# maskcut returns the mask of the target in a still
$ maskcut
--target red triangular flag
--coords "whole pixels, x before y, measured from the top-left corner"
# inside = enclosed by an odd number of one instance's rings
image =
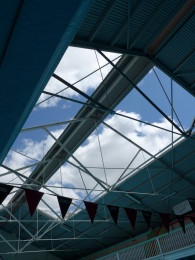
[[[28,205],[31,217],[32,217],[32,216],[38,205],[44,193],[37,191],[25,189],[25,192]]]
[[[69,208],[72,201],[72,199],[70,198],[65,197],[61,196],[57,196],[58,201],[61,212],[62,218],[64,218]]]
[[[9,194],[13,188],[13,186],[11,186],[4,184],[0,184],[0,204],[2,204],[5,199]]]
[[[98,204],[90,202],[88,202],[84,201],[85,206],[89,216],[91,220],[92,225],[96,214],[96,213],[98,206]]]
[[[195,226],[195,216],[190,216],[191,221],[194,223]]]
[[[177,219],[179,223],[182,228],[182,229],[185,234],[185,225],[184,216],[181,216],[177,215]]]
[[[119,207],[110,205],[107,205],[108,208],[113,219],[115,224],[117,224],[118,217]]]
[[[148,227],[149,228],[150,228],[150,224],[151,218],[152,213],[148,211],[142,211],[143,216]]]
[[[169,214],[161,213],[160,214],[161,219],[167,230],[169,233]]]
[[[132,227],[134,231],[136,221],[137,211],[137,210],[129,208],[124,208],[124,209],[129,220],[132,226]]]

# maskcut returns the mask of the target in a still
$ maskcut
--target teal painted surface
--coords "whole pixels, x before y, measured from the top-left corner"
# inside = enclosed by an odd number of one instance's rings
[[[191,259],[191,260],[195,259],[195,257],[191,258],[189,258],[187,257],[194,256],[195,254],[195,246],[193,246],[188,248],[187,248],[175,251],[175,252],[170,253],[166,255],[164,255],[164,259],[167,260],[179,260],[177,259],[183,260],[181,259],[185,260],[189,260]]]
[[[154,62],[154,64],[166,73],[193,95],[195,95],[195,88],[194,88],[195,76],[194,72],[195,66],[194,46],[195,38],[194,28],[195,26],[195,19],[194,12],[195,8],[193,0],[162,0],[156,1],[130,0],[130,9],[128,6],[129,1],[125,0],[116,1],[111,10],[109,8],[110,1],[106,0],[104,1],[95,1],[77,33],[72,43],[75,46],[99,49],[122,53],[126,53],[138,55],[145,55]],[[100,29],[96,32],[97,26],[100,21],[104,21]],[[160,37],[158,44],[152,44]],[[131,10],[128,18],[128,8]],[[166,32],[164,35],[163,31],[166,27]],[[187,75],[181,74],[191,72]],[[89,37],[95,34],[94,38]]]
[[[28,116],[46,84],[53,72],[65,51],[71,42],[90,6],[92,0],[82,1],[78,0],[72,1],[64,1],[62,0],[55,2],[51,0],[43,1],[36,0],[34,1],[25,1],[20,4],[20,1],[15,1],[8,13],[9,5],[9,1],[5,1],[1,4],[0,13],[5,13],[10,15],[5,15],[1,17],[1,21],[4,26],[0,33],[2,37],[0,44],[0,85],[1,89],[0,102],[0,116],[1,120],[0,139],[0,163],[2,162],[15,139]]]
[[[106,250],[109,250],[109,248],[105,250],[101,250],[100,253],[100,254],[105,255],[101,257],[97,257],[96,254],[95,254],[82,259],[90,259],[90,257],[96,257],[96,259],[100,259],[103,260],[103,259],[107,260],[108,257],[114,257],[118,253],[124,252],[130,249],[136,248],[142,246],[152,244],[152,242],[155,242],[157,238],[159,239],[170,235],[176,233],[182,229],[180,228],[178,228],[174,230],[151,239],[149,239],[131,246],[123,248],[123,249],[115,251],[115,247],[114,246],[110,247],[111,250],[112,248],[114,252],[109,254],[106,254]],[[192,246],[188,246],[185,248],[183,248],[169,252],[163,254],[163,259],[170,259],[168,260],[178,259],[195,254],[195,245],[190,245]],[[161,259],[162,256],[158,255],[153,257],[147,258],[148,259]],[[192,226],[193,226],[193,224],[189,224],[187,225],[186,226],[186,230],[187,229]],[[127,243],[127,241],[123,241],[125,242],[120,243],[121,246]],[[136,237],[128,241],[137,239],[139,237]],[[145,234],[141,235],[144,236],[144,235]]]
[[[37,245],[30,245],[26,251],[40,251],[35,253],[29,252],[24,253],[26,252],[17,253],[13,251],[13,247],[12,249],[8,244],[4,242],[1,236],[2,236],[8,240],[12,240],[12,242],[10,242],[11,246],[13,246],[16,250],[18,247],[18,243],[17,241],[18,237],[16,233],[9,232],[9,233],[6,232],[1,229],[0,232],[0,260],[27,260],[25,259],[32,260],[40,260],[38,259],[45,260],[60,260],[61,258],[55,255],[51,251],[49,252],[44,251],[45,249],[41,247],[37,247]],[[27,242],[20,242],[20,249],[25,243]]]

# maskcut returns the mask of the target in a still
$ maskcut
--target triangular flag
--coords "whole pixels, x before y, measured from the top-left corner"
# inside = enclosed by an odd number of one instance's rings
[[[134,231],[136,221],[137,211],[137,210],[129,208],[124,208],[124,209],[129,220],[132,226],[132,227]]]
[[[195,216],[190,216],[191,221],[194,223],[195,226]]]
[[[142,213],[146,223],[149,228],[150,228],[150,224],[151,218],[152,213],[148,211],[143,211],[142,209]]]
[[[185,234],[185,225],[184,216],[181,216],[177,215],[177,219],[179,223],[182,228],[182,229]]]
[[[31,217],[32,217],[32,216],[38,205],[44,193],[37,191],[25,189],[25,192],[28,205]]]
[[[61,212],[62,218],[64,218],[69,208],[72,201],[72,199],[70,198],[65,197],[61,196],[57,196],[58,201]]]
[[[13,188],[13,186],[11,186],[4,184],[0,184],[0,204],[2,204],[5,199],[9,194]]]
[[[84,201],[85,206],[89,216],[91,220],[92,225],[96,214],[96,213],[98,206],[98,204],[90,202],[88,202]]]
[[[161,219],[167,230],[169,233],[169,214],[161,213],[160,214]]]
[[[113,219],[115,224],[117,224],[118,217],[119,207],[110,205],[107,205],[108,208]]]

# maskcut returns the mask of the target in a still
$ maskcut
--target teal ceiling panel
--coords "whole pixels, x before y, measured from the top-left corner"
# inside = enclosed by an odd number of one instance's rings
[[[51,0],[36,1],[22,1],[22,3],[14,0],[12,5],[9,1],[4,1],[0,3],[0,13],[9,13],[9,15],[0,16],[1,22],[5,27],[1,26],[0,35],[5,40],[0,39],[0,85],[1,89],[0,102],[0,115],[3,126],[0,131],[0,162],[2,162],[16,137],[40,95],[42,91],[65,51],[71,42],[90,6],[92,0],[82,1],[78,0],[72,1],[67,1],[59,0],[57,3]]]

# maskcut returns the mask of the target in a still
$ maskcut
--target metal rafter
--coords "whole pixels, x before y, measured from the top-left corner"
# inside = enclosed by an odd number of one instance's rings
[[[164,94],[165,94],[166,98],[168,101],[171,107],[171,112],[173,111],[183,131],[184,133],[185,131],[181,122],[173,106],[173,104],[172,100],[170,100],[165,90],[165,88],[164,88],[162,83],[155,69],[153,67],[153,71],[162,89]],[[173,135],[173,124],[172,126],[172,129],[171,130]],[[173,115],[171,119],[172,121],[173,123]]]
[[[103,109],[106,111],[107,109],[109,112],[109,109],[99,102],[79,89],[74,86],[67,81],[63,79],[59,76],[55,74],[53,74],[53,77],[60,81],[61,82],[66,85],[73,90],[79,94],[83,96],[88,100],[93,102],[94,104]],[[44,90],[43,93],[46,93]]]
[[[72,157],[80,166],[81,167],[82,167],[88,175],[94,179],[105,191],[107,189],[104,185],[101,180],[96,177],[81,163],[74,155],[69,152],[71,151],[67,151],[69,150],[56,138],[55,137],[47,128],[43,128],[55,141],[57,143],[61,146],[61,148],[65,150],[65,152],[67,152],[71,158]]]
[[[58,122],[47,124],[35,126],[25,128],[21,129],[21,132],[26,132],[31,131],[38,130],[42,129],[41,130],[45,127],[46,128],[57,126],[68,124],[73,123],[79,122],[84,120],[88,120],[91,118],[78,118],[80,119],[65,120],[67,121]],[[11,150],[13,150],[12,148]]]
[[[108,111],[112,114],[113,114],[126,118],[130,119],[134,121],[148,125],[165,131],[172,133],[172,131],[172,130],[167,129],[142,120],[131,117],[115,111],[115,110],[108,109],[104,109],[95,105],[86,103],[78,100],[73,99],[60,95],[55,94],[47,91],[43,91],[43,92],[48,94],[49,95],[57,97],[61,99],[68,100],[77,103],[81,104],[88,107],[94,108],[101,111]],[[181,133],[177,132],[174,131],[173,133],[179,135],[181,135]],[[88,118],[88,120],[93,119],[93,118]],[[97,116],[94,118],[98,118]]]
[[[126,71],[131,74],[132,79],[136,81],[137,82],[142,78],[145,73],[150,70],[151,66],[152,66],[148,61],[141,58],[127,57],[123,57],[121,61],[118,62],[122,65],[119,65]],[[131,86],[121,78],[122,88],[120,88],[120,92],[116,97],[114,96],[116,95],[109,97],[110,101],[110,106],[111,108],[117,104],[122,98],[124,96],[131,90]],[[109,83],[109,89],[111,86],[111,89],[117,87],[110,83],[110,77],[116,77],[117,82],[118,80],[118,74],[113,71],[111,71],[104,81],[105,81],[104,84],[107,84],[107,80]],[[39,174],[36,169],[33,172],[30,177],[34,178],[34,172],[37,171],[35,180],[40,180],[42,183],[41,178],[42,167],[36,167],[41,170]],[[99,89],[95,92],[94,97],[98,98],[102,103],[105,101],[103,101],[105,97],[99,95],[100,93]],[[48,168],[49,167],[51,163],[55,162],[55,160],[51,161],[48,161],[44,168]],[[15,198],[22,199],[22,193],[18,192]],[[134,71],[134,64],[138,64],[139,69],[137,70],[136,68],[136,74]],[[58,152],[57,150],[56,156],[60,156],[58,154],[64,150],[60,148]],[[94,111],[96,110],[92,109],[89,114],[93,115]],[[74,124],[80,127],[80,123],[79,122]],[[103,117],[107,115],[107,112],[103,114]],[[86,110],[85,108],[82,108],[83,112]],[[115,92],[109,92],[109,95],[113,93]],[[81,125],[85,125],[83,121]],[[91,123],[89,123],[89,127],[91,127]],[[30,184],[31,182],[29,179],[28,183]],[[79,116],[82,113],[82,112],[79,112]],[[49,150],[48,154],[52,153]],[[73,134],[75,130],[76,129],[73,129]],[[51,174],[51,168],[50,170],[50,176]],[[127,63],[127,59],[128,61],[130,63]],[[114,99],[117,98],[117,101]],[[129,70],[132,72],[128,72]],[[47,157],[45,161],[47,161]],[[51,156],[48,157],[51,158]],[[86,111],[85,114],[86,116]]]
[[[179,170],[174,167],[172,168],[172,166],[171,165],[160,158],[159,158],[152,154],[142,147],[133,141],[129,138],[125,136],[117,130],[106,123],[104,122],[102,123],[113,131],[118,134],[131,143],[140,149],[152,158],[158,161],[163,165],[168,168],[173,170],[177,175],[181,177],[182,175],[183,179],[184,179],[191,185],[195,186],[195,183],[190,180],[186,179],[186,178]]]
[[[177,178],[179,179],[184,176],[184,174],[176,169],[174,169],[173,160],[173,152],[172,154],[172,165],[168,166],[170,165],[166,163],[166,168],[171,168],[171,172],[172,170],[176,171],[177,175],[181,177]],[[108,14],[107,15],[105,11],[105,16],[100,20],[98,26],[97,31],[92,34],[91,37],[92,41],[94,39],[95,35],[101,27]],[[176,127],[178,125],[174,125],[173,118],[173,105],[171,101],[172,115],[172,151],[173,149],[173,125],[177,128],[178,132],[179,130],[180,129]],[[178,69],[178,68],[184,64],[189,57],[188,57],[181,62],[176,69],[177,71]],[[188,132],[190,136],[194,126],[194,120],[191,128],[190,128]],[[82,170],[86,172],[88,172],[87,166],[86,168],[85,166]],[[171,37],[165,44],[166,45],[173,36],[174,38],[174,33]],[[154,50],[159,52],[157,52],[157,56],[159,54],[161,50],[159,51],[156,49]],[[95,104],[98,106],[102,106],[102,104],[100,103]],[[21,179],[22,174],[18,174],[18,177]],[[180,131],[181,135],[185,134],[183,129],[183,132]],[[122,175],[124,175],[124,174],[128,168],[129,167],[127,167]],[[89,101],[90,99],[90,97],[86,95],[86,99],[87,97]],[[120,176],[119,180],[117,182],[121,180],[123,176]],[[48,125],[46,126],[42,126],[42,128],[46,127],[50,127]],[[30,183],[32,181],[34,180],[29,178]],[[110,112],[105,110],[105,106],[104,108],[104,112]],[[18,222],[17,218],[15,221],[18,223],[20,223],[20,221]],[[112,3],[108,6],[112,7]],[[92,102],[97,101],[91,99]],[[47,203],[45,204],[49,207],[50,207]],[[72,155],[70,154],[72,153],[68,152],[69,155]],[[154,155],[153,158],[157,159]],[[58,140],[56,138],[56,144]],[[17,251],[16,249],[12,248],[12,249]],[[186,179],[186,181],[187,181],[189,182],[190,181]],[[139,148],[143,150],[145,149],[141,148]],[[53,229],[54,228],[50,229],[49,230],[49,231]],[[126,175],[123,177],[126,178]],[[195,185],[192,182],[193,186]],[[89,193],[86,194],[89,196]],[[54,73],[54,77],[56,76]],[[79,94],[78,90],[77,88],[77,91]],[[60,143],[60,145],[64,145],[62,144]],[[85,190],[87,191],[86,187]],[[17,241],[20,241],[20,237],[19,240]],[[190,18],[191,17],[187,18],[190,19]],[[75,87],[74,91],[76,89]],[[103,167],[104,169],[106,168],[104,167]],[[169,183],[172,184],[172,183],[173,182]],[[128,42],[127,45],[128,47]],[[193,83],[192,86],[194,85]],[[162,110],[161,113],[162,115]],[[82,164],[81,166],[83,167]],[[16,175],[16,170],[15,173]],[[93,191],[95,190],[94,188]],[[169,200],[169,195],[168,198]],[[144,94],[143,92],[142,94]],[[93,106],[92,108],[94,108]],[[114,7],[114,4],[113,5]],[[128,18],[129,20],[129,17]],[[129,26],[129,23],[128,24]],[[177,31],[176,32],[177,34]],[[158,39],[157,40],[158,42]],[[70,88],[70,85],[69,86]],[[78,164],[78,161],[77,162]],[[162,164],[162,161],[161,162]],[[51,208],[50,209],[51,211]],[[20,224],[19,225],[20,227]]]
[[[184,132],[169,118],[155,103],[143,92],[141,91],[133,81],[116,66],[106,55],[99,50],[98,51],[112,66],[114,68],[131,84],[149,103],[162,115],[182,134],[184,134]]]
[[[107,63],[103,65],[97,69],[96,69],[90,73],[80,79],[74,83],[72,84],[75,85],[78,83],[79,83],[85,79],[89,77],[98,71],[105,67],[109,65],[109,63]],[[47,98],[42,101],[41,101],[34,106],[37,106],[43,103],[52,98],[52,96],[51,96]],[[59,94],[63,92],[64,91],[70,87],[66,87],[61,90],[55,93],[55,94]],[[113,62],[120,58],[121,58],[122,55],[119,55],[119,56],[115,58],[112,60]]]

